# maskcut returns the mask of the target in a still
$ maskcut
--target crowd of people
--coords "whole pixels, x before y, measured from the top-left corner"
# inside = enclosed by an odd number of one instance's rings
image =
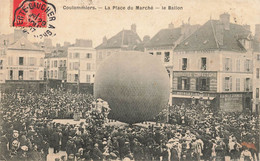
[[[50,90],[39,94],[33,93],[28,93],[23,95],[7,94],[3,95],[0,107],[0,159],[14,161],[18,160],[31,161],[37,160],[42,161],[46,161],[50,147],[53,148],[53,153],[58,153],[65,150],[67,155],[54,159],[63,161],[104,160],[135,160],[188,161],[192,160],[199,161],[201,160],[224,161],[227,156],[236,161],[241,159],[253,161],[258,161],[259,140],[257,122],[257,118],[251,115],[240,113],[225,113],[220,111],[214,112],[209,109],[202,106],[184,105],[178,106],[176,105],[169,108],[169,112],[160,114],[160,116],[169,115],[169,124],[159,123],[159,120],[154,120],[156,123],[144,122],[142,126],[132,125],[112,125],[107,118],[110,109],[105,101],[99,99],[95,100],[92,95],[84,94],[75,94],[68,92],[54,90]],[[62,119],[67,118],[72,119],[74,114],[80,112],[80,118],[85,118],[85,121],[78,124],[68,124],[56,123],[53,119]]]

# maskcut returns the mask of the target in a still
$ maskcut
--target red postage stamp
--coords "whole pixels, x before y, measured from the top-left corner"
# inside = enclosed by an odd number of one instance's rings
[[[49,16],[47,15],[51,8],[47,2],[47,0],[13,0],[13,21],[12,26],[17,27],[29,27],[46,28],[47,26],[47,19]]]

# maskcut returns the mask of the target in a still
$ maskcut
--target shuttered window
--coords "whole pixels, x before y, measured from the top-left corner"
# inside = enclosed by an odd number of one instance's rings
[[[210,78],[206,78],[205,77],[201,78],[196,78],[196,90],[201,91],[209,91],[210,89]]]
[[[91,75],[86,75],[86,82],[89,83],[91,82]]]
[[[229,81],[229,77],[225,77],[224,80],[224,85],[223,83],[224,87],[224,91],[229,91],[229,84],[230,86]]]
[[[230,77],[229,82],[230,86],[229,84],[229,91],[232,91],[232,77]]]
[[[30,66],[34,66],[35,64],[35,58],[33,57],[29,57],[29,64]]]
[[[245,78],[244,85],[245,83],[244,88],[245,86],[245,91],[250,91],[250,81],[251,83],[250,78]]]
[[[239,73],[240,69],[240,59],[237,59],[236,64],[236,69]]]
[[[182,89],[182,78],[180,77],[178,77],[177,85],[177,89],[180,90]]]
[[[189,90],[190,88],[190,78],[184,77],[179,77],[177,83],[178,81],[177,88],[179,90]]]
[[[250,70],[250,61],[251,60],[247,59],[245,61],[245,70],[246,72],[250,72],[251,68]]]
[[[259,68],[256,68],[256,78],[259,79],[259,70],[260,72]]]
[[[236,91],[238,91],[239,93],[240,89],[240,78],[236,78]]]
[[[87,63],[87,69],[85,70],[90,71],[91,69],[91,63]]]
[[[225,68],[222,70],[227,71],[232,71],[232,59],[230,58],[225,58],[224,60],[224,64],[223,68]]]
[[[24,65],[24,57],[19,57],[19,65]]]

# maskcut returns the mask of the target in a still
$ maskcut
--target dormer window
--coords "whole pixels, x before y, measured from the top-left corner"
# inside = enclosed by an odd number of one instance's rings
[[[250,49],[250,41],[247,39],[240,39],[239,41],[243,46],[246,50]]]
[[[164,62],[170,62],[170,52],[165,52],[164,55]]]

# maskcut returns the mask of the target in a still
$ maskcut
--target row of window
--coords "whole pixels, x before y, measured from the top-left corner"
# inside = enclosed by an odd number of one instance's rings
[[[55,67],[66,67],[66,60],[58,60],[60,61],[56,60],[51,60],[53,61],[46,61],[45,63],[45,67],[52,67],[50,68]]]
[[[260,69],[258,68],[256,68],[256,78],[259,79],[260,75]]]
[[[13,70],[9,70],[9,80],[13,80],[16,79],[20,80],[24,80],[24,76],[25,72],[23,70],[19,70],[18,73],[17,78],[15,78],[14,72]],[[29,80],[37,80],[36,75],[36,71],[32,70],[31,69],[28,73],[28,76],[27,76]],[[43,78],[43,71],[40,71],[39,74],[39,79],[42,80]]]
[[[111,52],[106,52],[108,53],[103,52],[105,53],[99,52],[98,51],[97,58],[97,59],[102,60],[102,59],[111,55]]]
[[[79,62],[74,62],[69,64],[69,69],[72,70],[79,70],[80,65]],[[95,69],[95,64],[90,63],[86,63],[86,69],[87,71],[91,71],[91,70]]]
[[[74,82],[78,82],[79,80],[79,75],[77,74],[69,74],[68,76],[68,80],[69,82],[73,81]],[[94,77],[94,74],[93,76],[88,74],[86,76],[86,83],[91,83],[91,77]]]
[[[76,52],[77,53],[69,53],[69,58],[80,58],[80,53]],[[90,59],[92,59],[92,55],[94,54],[91,53],[85,53],[85,58]]]
[[[164,52],[164,62],[170,62],[170,52]],[[148,53],[152,55],[161,56],[162,54],[162,52],[154,52],[156,53],[152,52],[150,52]]]
[[[59,74],[57,70],[52,71],[54,70],[52,70],[47,72],[47,77],[51,79],[66,79],[66,72],[64,71],[58,71],[60,72],[60,76],[57,74]]]
[[[224,60],[223,71],[232,71],[232,59],[230,58],[225,58]],[[201,57],[199,61],[201,71],[202,70],[207,70],[208,62],[206,57]],[[244,71],[246,72],[250,72],[252,69],[251,65],[251,61],[248,59],[245,60]],[[188,68],[188,58],[182,58],[181,67],[182,70],[187,70]],[[241,60],[237,59],[236,62],[236,71],[240,71],[240,64]]]
[[[199,91],[209,91],[210,89],[210,78],[206,78],[202,77],[200,78],[196,78],[196,90]],[[177,89],[180,90],[190,90],[191,84],[190,78],[188,77],[178,77],[177,84]]]
[[[18,57],[18,65],[25,66],[23,65],[36,66],[37,64],[37,58],[33,57],[28,57],[26,61],[25,57]],[[14,61],[13,57],[8,57],[8,65],[17,65],[16,61]],[[44,58],[40,58],[40,64],[38,65],[43,66],[44,60]]]
[[[52,78],[57,79],[58,78],[58,74],[57,70],[53,70],[55,71],[51,70],[49,73],[49,70],[47,74],[48,78]]]
[[[194,88],[198,91],[210,91],[210,78],[200,77],[202,78],[196,78],[196,88]],[[178,77],[177,84],[177,89],[180,90],[190,90],[191,85],[191,81],[189,80],[192,78],[186,77]],[[231,88],[233,87],[232,82],[233,84],[232,77],[225,77],[223,83],[223,91],[235,91]],[[249,78],[245,78],[244,81],[244,91],[251,91],[251,79]],[[236,78],[236,91],[241,91],[241,87],[240,78]]]

